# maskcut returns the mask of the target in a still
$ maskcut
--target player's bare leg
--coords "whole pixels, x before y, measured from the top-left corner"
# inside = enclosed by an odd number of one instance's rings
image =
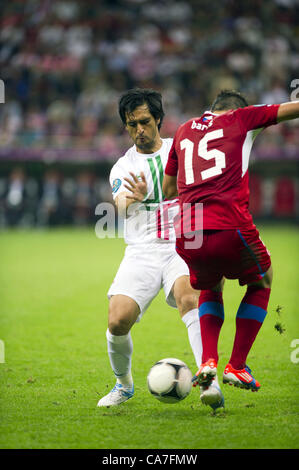
[[[124,295],[117,294],[112,296],[109,302],[108,325],[108,329],[111,334],[118,336],[124,335],[128,334],[132,327],[136,321],[140,312],[139,306],[131,297]]]
[[[182,276],[175,281],[173,288],[173,292],[176,302],[179,311],[182,319],[187,327],[189,340],[197,365],[200,368],[202,361],[202,341],[200,324],[198,314],[198,298],[200,294],[200,291],[194,290],[190,284],[189,276]],[[200,397],[203,404],[211,406],[214,410],[224,406],[224,399],[221,391],[216,372],[215,375],[209,384],[200,387]],[[224,281],[220,281],[219,286],[215,286],[216,291],[222,290]]]
[[[264,276],[260,281],[253,283],[247,285],[247,290],[239,308],[236,319],[236,331],[233,349],[229,362],[225,368],[223,376],[223,382],[242,388],[254,391],[258,391],[260,387],[259,382],[254,379],[250,369],[246,364],[246,360],[251,348],[267,314],[267,310],[271,289],[273,274],[272,267],[270,267]]]
[[[108,353],[112,369],[116,378],[116,385],[111,391],[98,402],[98,407],[119,405],[133,396],[134,392],[133,378],[131,372],[131,359],[133,350],[133,346],[130,331],[136,321],[140,311],[139,307],[133,299],[124,295],[115,295],[111,297],[109,304],[108,329],[106,333],[107,341]]]

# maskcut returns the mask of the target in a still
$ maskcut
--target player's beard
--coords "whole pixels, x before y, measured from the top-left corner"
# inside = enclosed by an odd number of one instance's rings
[[[137,137],[135,141],[135,143],[137,150],[139,150],[143,153],[153,153],[153,150],[155,146],[155,138],[151,139],[145,136],[143,141],[141,138]]]

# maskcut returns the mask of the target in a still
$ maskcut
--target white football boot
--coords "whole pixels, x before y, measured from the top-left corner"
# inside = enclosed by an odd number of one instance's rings
[[[106,407],[115,406],[120,404],[124,402],[133,397],[134,393],[134,384],[130,389],[129,387],[125,387],[121,384],[117,382],[116,384],[110,392],[102,398],[99,401],[97,405],[99,407]]]
[[[224,397],[221,390],[219,386],[214,379],[211,384],[207,386],[205,385],[200,385],[200,398],[202,403],[211,407],[214,411],[219,408],[224,408]]]

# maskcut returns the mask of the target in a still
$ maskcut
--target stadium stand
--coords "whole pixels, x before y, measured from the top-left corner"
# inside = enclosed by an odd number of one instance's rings
[[[214,0],[212,9],[208,0],[197,1],[101,0],[14,0],[1,3],[0,30],[0,77],[5,85],[5,103],[0,105],[0,227],[22,225],[57,225],[65,223],[85,224],[92,223],[95,203],[111,199],[107,178],[109,168],[131,144],[118,116],[117,104],[120,93],[135,86],[157,88],[163,95],[166,114],[161,136],[171,136],[180,123],[206,109],[217,91],[222,88],[234,88],[244,92],[250,103],[273,103],[288,101],[295,88],[299,63],[298,38],[299,10],[297,0],[275,0],[267,3],[260,0],[224,1]],[[298,193],[299,134],[295,123],[291,121],[268,129],[257,138],[252,158],[252,170],[259,188],[252,205],[254,216],[286,217],[298,220],[298,207],[292,202],[292,209],[278,199],[285,198],[285,187],[277,177],[291,178],[292,201]],[[257,198],[263,198],[264,184],[269,194],[269,183],[272,188],[273,199],[267,207]],[[263,165],[271,165],[271,183],[263,176]]]

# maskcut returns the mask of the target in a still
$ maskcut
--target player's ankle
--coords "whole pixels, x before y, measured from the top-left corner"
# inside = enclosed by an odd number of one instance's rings
[[[232,369],[239,370],[243,370],[245,368],[246,364],[245,362],[241,362],[239,359],[239,361],[235,359],[231,359],[229,362],[229,364],[234,368]]]
[[[125,375],[120,377],[116,377],[117,383],[121,384],[123,387],[128,388],[132,388],[133,384],[133,380],[131,372],[129,372],[129,373]]]

